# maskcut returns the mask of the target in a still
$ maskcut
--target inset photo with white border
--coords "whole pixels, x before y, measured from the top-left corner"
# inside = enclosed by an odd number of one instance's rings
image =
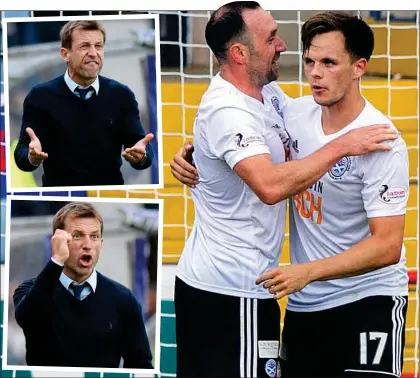
[[[6,250],[3,288],[4,308],[3,370],[20,370],[69,372],[132,373],[153,375],[159,372],[160,360],[160,322],[163,210],[163,200],[153,199],[114,199],[82,197],[12,196],[7,197],[6,212]]]
[[[162,154],[160,46],[158,14],[102,15],[49,17],[3,18],[4,94],[7,172],[7,192],[28,192],[72,190],[127,189],[157,189],[163,187],[163,165]]]

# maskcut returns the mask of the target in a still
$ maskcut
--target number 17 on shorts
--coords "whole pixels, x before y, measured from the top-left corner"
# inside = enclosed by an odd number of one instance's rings
[[[399,296],[394,296],[382,301],[383,306],[376,309],[370,308],[370,313],[365,313],[362,319],[354,319],[352,326],[353,330],[347,352],[349,357],[344,366],[346,374],[356,376],[360,374],[367,374],[365,375],[378,374],[400,377],[402,372],[403,357],[403,353],[405,341],[405,323],[407,307],[407,297]],[[385,310],[384,306],[389,308]]]

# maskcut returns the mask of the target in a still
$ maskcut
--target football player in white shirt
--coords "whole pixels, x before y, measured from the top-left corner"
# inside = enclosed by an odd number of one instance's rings
[[[194,159],[200,178],[200,183],[192,192],[195,208],[195,222],[179,262],[175,286],[175,300],[178,377],[238,377],[275,376],[277,367],[280,332],[280,310],[278,304],[264,287],[255,284],[255,279],[265,271],[278,265],[284,234],[286,208],[283,200],[315,183],[344,156],[391,149],[387,145],[375,143],[382,140],[395,139],[396,133],[379,126],[349,132],[304,159],[285,163],[287,150],[283,148],[282,140],[287,145],[281,110],[287,98],[274,82],[278,76],[277,63],[280,53],[286,50],[285,43],[277,36],[277,25],[274,19],[256,3],[244,1],[227,4],[213,14],[206,27],[206,41],[222,65],[219,73],[213,78],[200,104],[194,126]]]
[[[402,369],[408,290],[408,279],[403,238],[406,207],[409,187],[408,156],[405,141],[400,137],[390,143],[392,150],[360,156],[345,156],[311,187],[293,196],[291,202],[290,239],[291,265],[273,269],[258,279],[278,299],[289,294],[282,340],[282,377],[401,376]],[[373,32],[362,19],[340,12],[327,12],[313,17],[302,26],[302,38],[304,71],[312,90],[312,95],[293,101],[285,111],[285,121],[291,142],[291,159],[302,159],[350,130],[376,123],[392,123],[360,94],[359,81],[365,71],[374,46]]]

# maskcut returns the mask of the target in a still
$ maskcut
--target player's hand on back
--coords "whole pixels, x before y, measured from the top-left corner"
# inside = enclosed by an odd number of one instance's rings
[[[42,164],[44,160],[48,157],[48,154],[42,151],[42,146],[40,141],[33,130],[34,129],[27,127],[26,131],[31,140],[29,144],[29,156],[30,162],[34,165],[38,165]]]
[[[198,183],[198,176],[197,169],[194,167],[192,159],[192,154],[194,150],[194,146],[189,142],[187,140],[184,145],[173,158],[170,163],[171,171],[174,177],[182,183],[190,187],[195,187]]]
[[[51,239],[52,257],[59,263],[64,264],[67,260],[69,256],[69,252],[68,243],[72,240],[72,236],[67,232],[61,229],[57,229]]]
[[[388,125],[382,124],[384,125],[374,125],[358,128],[350,131],[335,140],[341,143],[346,152],[345,156],[356,156],[378,151],[387,151],[392,149],[391,145],[385,142],[394,140],[398,138],[398,133]]]

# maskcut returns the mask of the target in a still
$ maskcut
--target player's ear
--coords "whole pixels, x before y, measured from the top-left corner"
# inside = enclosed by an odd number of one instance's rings
[[[245,46],[239,43],[235,43],[230,46],[229,50],[228,50],[231,57],[232,61],[238,64],[244,64],[246,60],[246,57]]]
[[[63,60],[67,63],[68,63],[69,59],[69,50],[65,48],[61,48],[60,50],[60,54]]]
[[[355,79],[359,79],[365,74],[367,67],[368,63],[366,59],[362,58],[360,59],[358,59],[354,64],[354,77]]]

